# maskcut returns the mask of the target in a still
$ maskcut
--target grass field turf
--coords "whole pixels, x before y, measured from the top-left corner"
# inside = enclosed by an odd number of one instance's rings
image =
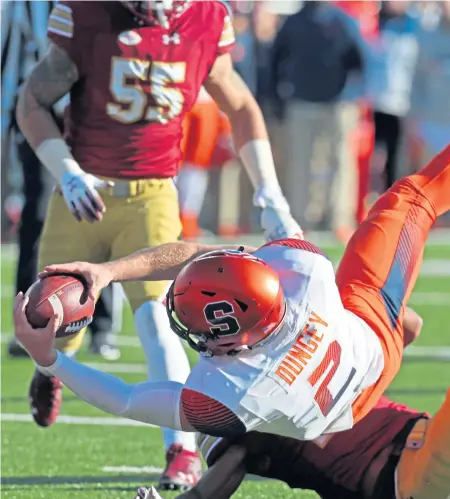
[[[28,413],[27,390],[33,367],[29,360],[10,360],[5,353],[6,333],[11,331],[12,286],[14,274],[14,259],[3,257],[2,262],[2,315],[1,320],[2,340],[2,418],[16,419],[16,421],[2,421],[2,496],[8,499],[131,498],[136,488],[141,485],[155,483],[164,462],[160,429],[140,426],[117,426],[102,424],[80,424],[75,417],[86,417],[90,423],[101,423],[100,418],[110,417],[79,400],[66,388],[61,415],[68,417],[68,423],[61,421],[48,429],[42,429],[29,422],[18,422],[17,418],[25,418]],[[412,299],[413,307],[424,317],[424,330],[417,344],[426,347],[450,347],[450,322],[448,313],[450,302],[450,247],[446,245],[428,246],[425,254],[426,264]],[[448,359],[440,361],[421,358],[406,358],[403,367],[390,389],[390,395],[396,400],[433,413],[439,406],[450,383],[450,363]],[[130,382],[138,382],[145,378],[144,355],[134,344],[136,339],[131,312],[126,308],[121,340],[134,346],[121,346],[122,356],[118,363],[102,362],[101,366]],[[249,479],[234,496],[238,499],[316,498],[315,494],[302,491],[291,491],[281,483]],[[323,248],[333,260],[337,260],[343,249],[331,246]],[[98,358],[90,357],[83,349],[79,356],[81,361],[99,363]],[[125,369],[139,371],[134,373],[116,372]],[[176,494],[162,494],[167,499]],[[116,422],[115,417],[106,422]]]

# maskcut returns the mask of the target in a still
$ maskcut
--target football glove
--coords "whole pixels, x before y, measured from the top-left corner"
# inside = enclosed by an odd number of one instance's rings
[[[78,221],[85,220],[89,222],[101,221],[105,210],[105,206],[97,190],[113,186],[114,182],[102,180],[88,173],[77,174],[65,172],[61,181],[61,189],[63,196],[70,211]]]
[[[304,239],[303,232],[301,228],[291,215],[289,206],[284,196],[280,193],[272,193],[260,188],[255,194],[253,198],[253,204],[262,209],[260,217],[260,224],[264,231],[266,241],[274,241],[286,238],[293,238]]]

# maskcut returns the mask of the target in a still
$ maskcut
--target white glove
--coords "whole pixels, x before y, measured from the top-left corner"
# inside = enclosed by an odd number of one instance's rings
[[[303,239],[303,232],[301,228],[291,215],[289,206],[287,201],[280,191],[270,192],[266,189],[261,188],[256,191],[253,198],[253,204],[257,207],[262,208],[260,223],[264,231],[266,241],[274,241],[285,238],[294,238]]]
[[[62,177],[61,182],[61,187],[62,193],[70,211],[78,221],[86,220],[89,222],[101,221],[105,210],[105,206],[97,190],[115,185],[113,182],[102,180],[88,173],[77,173],[65,172]]]
[[[149,489],[144,487],[139,488],[136,497],[135,495],[135,499],[163,499],[152,485]]]
[[[266,241],[274,241],[287,238],[304,239],[303,232],[299,224],[295,221],[290,212],[270,207],[265,207],[261,213],[261,225],[264,231]]]

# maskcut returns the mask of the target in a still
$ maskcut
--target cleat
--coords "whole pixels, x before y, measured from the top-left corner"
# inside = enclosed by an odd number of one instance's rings
[[[63,385],[61,381],[54,377],[48,377],[36,370],[31,383],[29,391],[29,400],[31,413],[36,424],[42,427],[47,427],[52,425],[55,421],[59,412],[62,400],[62,389]]]
[[[188,451],[178,444],[172,444],[167,451],[166,456],[166,467],[160,479],[158,488],[162,490],[179,491],[187,491],[196,485],[201,477],[201,460],[197,453]]]

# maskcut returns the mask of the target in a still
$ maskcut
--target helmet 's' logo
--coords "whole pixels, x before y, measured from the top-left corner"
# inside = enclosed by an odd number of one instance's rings
[[[222,336],[234,335],[240,332],[241,328],[239,322],[234,316],[234,308],[232,304],[226,301],[219,302],[213,302],[206,305],[204,309],[205,320],[210,324],[210,331],[213,335]]]
[[[137,33],[134,31],[127,31],[119,34],[118,38],[120,42],[124,44],[124,45],[131,46],[139,44],[142,40],[141,36]]]

